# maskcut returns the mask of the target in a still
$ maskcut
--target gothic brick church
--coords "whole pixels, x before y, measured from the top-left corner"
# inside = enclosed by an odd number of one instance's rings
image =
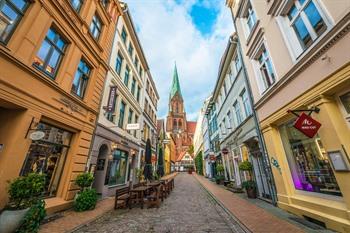
[[[179,161],[185,155],[189,148],[193,143],[193,138],[195,131],[196,126],[196,122],[187,121],[186,116],[183,97],[181,91],[178,75],[177,68],[175,64],[172,83],[169,98],[169,110],[166,123],[166,131],[172,135],[175,141],[176,145],[176,150],[175,161]]]

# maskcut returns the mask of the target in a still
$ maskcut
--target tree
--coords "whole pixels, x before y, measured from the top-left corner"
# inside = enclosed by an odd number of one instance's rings
[[[195,163],[197,174],[203,175],[203,159],[202,152],[201,150],[195,158]]]

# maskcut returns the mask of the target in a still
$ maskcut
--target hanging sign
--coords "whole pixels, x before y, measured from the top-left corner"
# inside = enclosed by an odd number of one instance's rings
[[[228,154],[229,152],[229,150],[227,148],[223,148],[222,151],[223,154]]]
[[[36,131],[32,132],[29,136],[30,139],[34,141],[40,140],[41,139],[45,137],[45,133],[42,131]]]
[[[321,126],[321,123],[320,123],[312,118],[312,117],[304,113],[301,113],[294,124],[294,127],[304,134],[305,135],[310,138],[314,137],[318,131]]]
[[[211,161],[215,161],[216,159],[214,154],[210,154],[209,157],[209,158]]]
[[[116,94],[116,90],[117,90],[116,86],[112,86],[111,88],[110,86],[110,91],[108,99],[108,102],[106,110],[108,112],[114,112],[115,108]]]

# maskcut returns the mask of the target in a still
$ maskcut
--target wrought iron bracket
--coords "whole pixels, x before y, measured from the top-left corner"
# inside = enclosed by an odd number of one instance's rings
[[[320,108],[316,107],[311,108],[313,109],[308,109],[304,110],[306,109],[293,110],[289,110],[286,112],[291,113],[298,117],[301,116],[297,113],[304,112],[308,112],[309,117],[313,112],[318,113],[320,112]]]

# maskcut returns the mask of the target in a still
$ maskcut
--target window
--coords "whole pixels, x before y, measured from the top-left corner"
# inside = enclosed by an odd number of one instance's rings
[[[139,119],[138,115],[135,114],[135,123],[137,124],[138,123],[138,119]],[[137,130],[134,130],[134,137],[138,136],[137,135]]]
[[[93,17],[90,27],[90,32],[95,39],[98,40],[102,30],[102,26],[101,19],[95,14]]]
[[[101,0],[101,2],[105,9],[106,7],[107,9],[108,3],[109,5],[109,0]]]
[[[129,83],[129,78],[130,70],[127,64],[126,66],[124,78],[124,83],[127,88]]]
[[[143,70],[141,66],[139,68],[139,74],[140,78],[142,78]]]
[[[124,119],[125,111],[126,104],[122,101],[120,107],[119,116],[118,127],[123,128],[124,123]]]
[[[227,89],[225,79],[223,85],[224,96],[226,97],[227,93]]]
[[[236,101],[233,106],[234,108],[235,113],[237,122],[237,126],[238,125],[242,123],[242,116],[240,106],[238,102],[239,101]]]
[[[228,129],[232,128],[233,126],[233,124],[232,119],[233,121],[231,111],[228,111],[227,115],[228,121]]]
[[[82,98],[83,98],[86,90],[90,73],[90,68],[84,60],[81,60],[78,66],[78,68],[75,75],[72,86],[71,91],[78,96]]]
[[[116,69],[115,67],[116,72],[120,75],[122,66],[123,60],[124,59],[120,53],[118,52],[117,58],[116,61]]]
[[[249,31],[250,32],[251,32],[256,23],[257,22],[255,13],[250,3],[249,4],[247,14],[247,24]]]
[[[139,103],[140,100],[140,93],[141,89],[138,85],[137,92],[137,98],[136,98]]]
[[[123,39],[124,44],[126,44],[127,38],[127,33],[124,27],[122,29],[121,35],[122,41]]]
[[[83,0],[71,0],[71,4],[75,11],[78,12],[79,12],[83,3]]]
[[[128,122],[128,124],[131,124],[132,123],[133,111],[132,109],[129,109]]]
[[[0,2],[0,41],[6,43],[9,39],[11,35],[20,21],[24,14],[29,4],[29,0],[6,0]]]
[[[320,193],[329,195],[342,196],[342,194],[337,183],[337,181],[329,161],[326,150],[322,144],[321,138],[317,135],[312,138],[309,138],[293,127],[294,121],[291,121],[281,126],[280,131],[284,148],[285,150],[291,173],[292,178],[295,188],[303,191]]]
[[[260,54],[257,59],[258,60],[260,73],[261,74],[264,87],[264,91],[265,90],[269,88],[274,84],[275,80],[275,75],[274,71],[272,67],[272,63],[266,50],[264,46],[263,46]]]
[[[244,89],[241,94],[242,101],[244,108],[246,116],[247,117],[251,115],[252,113],[252,111],[248,96],[247,91]]]
[[[58,33],[52,28],[50,28],[45,38],[37,55],[34,59],[34,66],[38,68],[53,78],[56,74],[61,60],[64,54],[64,51],[66,47],[66,43]]]
[[[324,20],[320,14],[316,6],[315,5],[313,0],[296,0],[290,9],[287,14],[288,20],[289,18],[290,25],[293,29],[300,43],[304,49],[308,48],[322,33],[326,31],[327,26]]]
[[[135,93],[136,80],[133,78],[131,86],[131,92],[133,96]]]
[[[46,175],[46,180],[45,184],[44,191],[45,196],[55,196],[58,189],[61,175],[65,166],[65,162],[66,158],[69,148],[71,139],[73,134],[69,132],[59,128],[40,122],[37,127],[37,129],[45,133],[45,137],[37,141],[33,141],[29,148],[26,159],[23,166],[22,170],[21,175],[26,175],[33,172],[36,173],[42,173]]]
[[[238,73],[242,66],[241,60],[240,59],[238,55],[239,54],[237,54],[234,59],[234,63],[236,71],[236,73]]]
[[[112,159],[108,161],[107,173],[106,174],[105,181],[105,185],[112,185],[125,184],[126,180],[127,173],[128,157],[128,153],[117,149],[117,150],[113,151],[112,155],[113,157]]]
[[[139,61],[137,57],[135,56],[134,64],[137,70],[138,66]]]
[[[130,41],[129,45],[128,50],[129,55],[132,57],[133,55],[133,51],[134,49]]]

